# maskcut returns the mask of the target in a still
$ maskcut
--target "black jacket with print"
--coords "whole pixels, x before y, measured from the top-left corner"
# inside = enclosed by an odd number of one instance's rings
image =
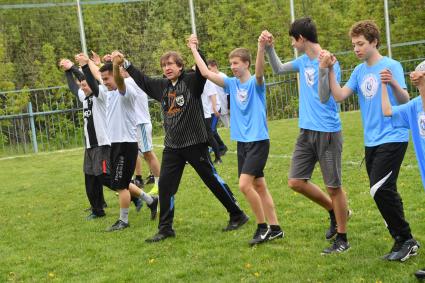
[[[138,86],[151,97],[161,103],[162,113],[163,113],[165,133],[164,146],[171,148],[182,148],[201,143],[207,143],[207,133],[204,120],[201,96],[206,80],[201,74],[198,68],[193,72],[182,72],[174,86],[170,80],[163,78],[150,78],[132,65],[126,69]]]

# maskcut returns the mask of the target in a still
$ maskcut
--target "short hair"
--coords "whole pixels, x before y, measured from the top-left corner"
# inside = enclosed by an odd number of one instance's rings
[[[360,21],[353,24],[349,32],[349,35],[351,38],[363,35],[368,42],[370,43],[374,41],[376,38],[377,42],[377,49],[380,45],[380,32],[379,28],[374,21],[370,20],[363,20],[365,21]]]
[[[229,59],[231,59],[235,57],[239,57],[243,62],[248,62],[250,67],[251,63],[251,55],[248,49],[244,48],[237,48],[233,50],[232,50],[229,55]]]
[[[106,71],[113,72],[113,66],[112,62],[106,62],[99,70],[99,72],[104,72]]]
[[[306,17],[304,18],[296,19],[291,25],[289,31],[289,35],[293,37],[294,37],[297,41],[301,36],[306,39],[313,43],[318,43],[318,39],[316,26],[312,19],[310,17]]]
[[[207,65],[210,66],[216,66],[217,68],[218,65],[216,60],[212,59],[211,59],[207,61]]]
[[[160,61],[160,65],[162,68],[165,64],[165,63],[169,58],[173,58],[177,66],[182,68],[183,70],[184,66],[184,62],[182,57],[180,53],[175,51],[168,51],[161,56]]]

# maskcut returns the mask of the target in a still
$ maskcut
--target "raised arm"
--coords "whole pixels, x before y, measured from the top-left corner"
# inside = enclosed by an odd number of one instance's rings
[[[402,88],[401,87],[398,82],[394,78],[390,69],[385,69],[380,72],[380,74],[381,82],[387,84],[392,88],[393,92],[392,92],[394,96],[399,104],[403,104],[409,101],[409,94],[407,90]]]
[[[79,72],[78,68],[75,66],[73,64],[69,59],[62,59],[59,64],[60,68],[64,71],[68,86],[70,90],[74,95],[78,97],[78,94],[79,86],[76,82],[74,77],[74,73],[73,69],[75,69]],[[77,77],[79,80],[81,79]]]
[[[255,69],[255,73],[256,81],[258,85],[262,85],[264,82],[264,76],[265,58],[265,53],[266,39],[260,36],[258,39],[258,43],[256,60]]]
[[[198,42],[197,37],[193,34],[189,37],[188,42],[188,46],[191,50],[196,63],[197,67],[202,75],[202,76],[218,85],[222,87],[224,87],[224,80],[220,75],[213,72],[209,70],[205,62],[202,58],[198,50]]]
[[[265,53],[266,51],[268,58],[269,56],[269,62],[272,68],[273,72],[277,74],[281,74],[289,72],[294,72],[296,71],[292,65],[292,61],[284,63],[282,63],[275,51],[274,46],[274,37],[269,31],[265,30],[260,34],[259,39],[260,40],[264,40],[266,44],[265,45]]]
[[[99,86],[89,67],[89,60],[88,56],[83,53],[80,53],[75,56],[76,61],[77,61],[82,68],[84,74],[86,78],[87,83],[91,89],[93,94],[97,97],[98,97],[99,93]]]
[[[112,53],[113,71],[113,76],[119,92],[123,95],[126,93],[126,86],[123,78],[120,72],[120,66],[124,63],[124,59],[121,53],[115,51]]]

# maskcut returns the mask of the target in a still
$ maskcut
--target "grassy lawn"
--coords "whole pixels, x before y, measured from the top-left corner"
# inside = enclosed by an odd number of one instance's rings
[[[82,169],[83,149],[27,156],[0,160],[0,281],[25,282],[53,281],[68,282],[282,282],[415,282],[413,271],[425,266],[425,249],[420,250],[418,256],[404,263],[383,261],[379,258],[389,251],[392,245],[392,240],[370,194],[365,166],[361,165],[364,153],[362,128],[359,111],[342,114],[344,132],[343,180],[353,214],[349,224],[349,239],[352,249],[341,255],[321,256],[320,251],[329,245],[324,236],[328,223],[328,212],[287,188],[287,177],[291,155],[298,131],[297,120],[270,121],[271,151],[265,172],[268,184],[275,201],[279,218],[286,235],[284,239],[252,248],[247,244],[255,229],[254,217],[237,186],[236,144],[229,141],[229,131],[224,129],[219,132],[230,149],[217,169],[234,192],[240,204],[251,217],[247,225],[237,231],[225,233],[221,232],[228,219],[225,210],[204,185],[191,167],[186,168],[176,199],[175,229],[178,237],[156,244],[146,244],[143,240],[156,232],[157,221],[151,222],[145,206],[139,214],[131,206],[130,215],[130,228],[121,232],[107,233],[103,230],[116,221],[118,214],[118,203],[115,194],[105,188],[105,195],[108,205],[106,218],[86,222],[88,201],[85,195]],[[417,239],[425,244],[424,209],[425,198],[412,145],[410,144],[399,177],[399,189],[404,201],[406,216]],[[323,187],[321,173],[317,166],[312,180]],[[161,148],[156,146],[155,151],[161,157]],[[162,144],[162,139],[156,138],[154,144]]]

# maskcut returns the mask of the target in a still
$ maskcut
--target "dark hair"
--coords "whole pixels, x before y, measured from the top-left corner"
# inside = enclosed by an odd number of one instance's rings
[[[104,72],[106,71],[113,72],[113,64],[110,62],[106,62],[99,70],[99,72]]]
[[[211,59],[207,61],[207,65],[210,66],[218,66],[217,62],[215,61],[217,60]]]
[[[249,64],[248,66],[252,65],[251,64],[251,55],[248,49],[244,48],[237,48],[232,51],[231,51],[229,55],[229,59],[231,59],[235,57],[237,57],[241,59],[241,61],[246,62],[250,63]]]
[[[184,62],[182,57],[181,54],[175,51],[169,51],[167,52],[161,56],[160,60],[160,64],[162,68],[164,66],[166,61],[170,58],[173,58],[177,66],[183,69],[184,67]]]
[[[365,20],[355,23],[351,28],[349,34],[350,37],[357,37],[361,35],[363,35],[368,42],[371,43],[376,39],[377,41],[377,45],[376,47],[378,48],[380,44],[380,31],[378,27],[374,21],[370,20]]]
[[[307,17],[303,18],[297,19],[291,24],[289,31],[289,35],[293,37],[297,40],[302,36],[304,38],[308,40],[313,43],[318,43],[317,31],[315,23],[313,22],[311,18]]]

